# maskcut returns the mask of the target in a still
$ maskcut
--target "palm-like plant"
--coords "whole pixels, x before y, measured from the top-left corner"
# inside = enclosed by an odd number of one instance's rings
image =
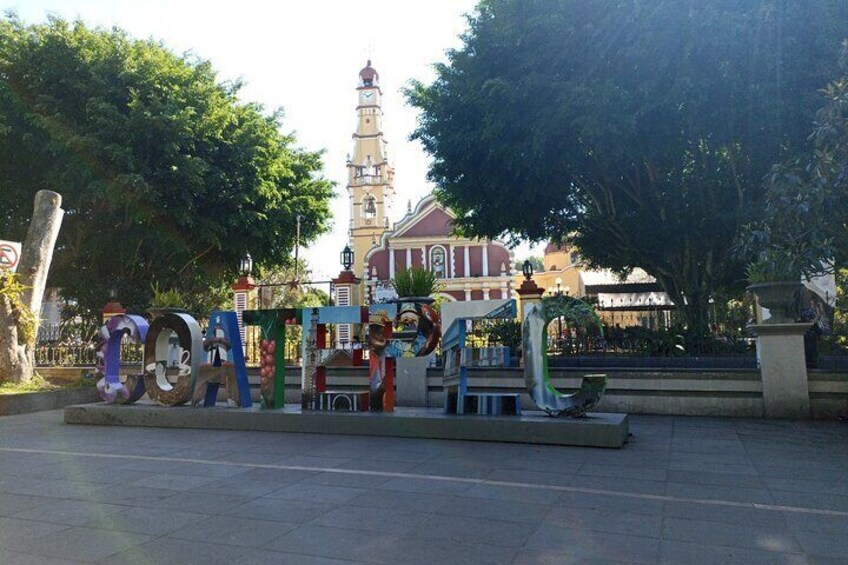
[[[391,283],[399,297],[427,297],[433,294],[439,290],[436,275],[429,270],[421,267],[414,267],[397,272]]]

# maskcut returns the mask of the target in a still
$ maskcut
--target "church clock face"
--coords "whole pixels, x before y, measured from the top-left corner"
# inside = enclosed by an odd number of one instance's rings
[[[375,95],[374,91],[363,91],[360,96],[361,102],[364,104],[371,103],[375,100]]]

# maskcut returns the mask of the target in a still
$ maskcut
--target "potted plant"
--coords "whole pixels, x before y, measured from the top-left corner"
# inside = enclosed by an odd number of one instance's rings
[[[795,322],[798,314],[799,295],[804,286],[802,279],[826,272],[833,268],[828,259],[834,257],[835,251],[826,223],[824,187],[814,181],[806,181],[798,163],[788,166],[775,166],[769,183],[763,221],[746,228],[740,246],[743,256],[755,258],[747,264],[746,275],[750,285],[746,288],[756,296],[761,306],[769,309],[770,317],[765,323],[774,324]]]
[[[437,292],[439,288],[436,275],[432,271],[419,267],[412,267],[412,268],[400,271],[396,274],[391,283],[398,296],[398,301],[403,302],[413,302],[427,304],[432,304],[435,300],[431,295]]]

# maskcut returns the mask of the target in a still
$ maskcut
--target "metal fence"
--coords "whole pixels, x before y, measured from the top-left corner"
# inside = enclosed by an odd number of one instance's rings
[[[98,350],[94,344],[71,345],[53,344],[41,344],[36,346],[35,353],[36,367],[93,367],[97,366]],[[130,343],[122,344],[121,360],[122,365],[133,366],[142,366],[144,348],[142,344]]]

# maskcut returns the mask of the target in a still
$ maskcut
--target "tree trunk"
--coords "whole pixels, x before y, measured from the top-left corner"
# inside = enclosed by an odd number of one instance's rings
[[[26,239],[22,246],[22,251],[18,269],[20,282],[26,287],[20,298],[23,307],[34,313],[36,321],[36,331],[48,274],[52,259],[54,249],[61,225],[64,212],[61,208],[62,196],[52,191],[42,190],[36,194],[33,214]],[[16,306],[3,295],[0,299],[0,380],[7,380],[15,382],[27,381],[33,378],[35,362],[35,340],[23,335],[18,326],[19,313]]]

